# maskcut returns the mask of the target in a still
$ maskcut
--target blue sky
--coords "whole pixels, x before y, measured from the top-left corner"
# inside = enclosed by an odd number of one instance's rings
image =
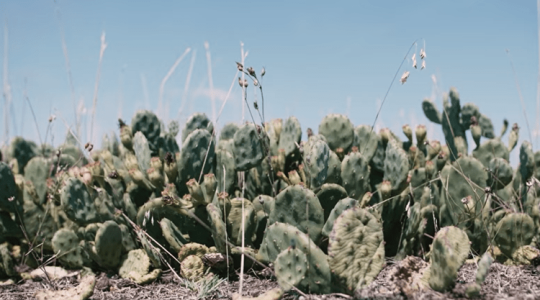
[[[175,62],[187,49],[191,49],[166,82],[162,96],[165,108],[158,112],[164,120],[179,119],[182,123],[192,112],[204,112],[212,118],[211,94],[218,110],[236,76],[236,62],[241,59],[241,41],[247,54],[246,66],[252,66],[258,71],[264,66],[267,72],[264,81],[266,118],[286,118],[294,114],[300,121],[304,131],[309,127],[316,129],[324,116],[330,112],[348,114],[355,125],[373,123],[377,109],[396,71],[412,43],[418,39],[416,54],[426,46],[426,70],[414,70],[409,58],[399,72],[411,71],[408,81],[403,85],[396,79],[382,110],[377,126],[390,128],[401,135],[401,124],[428,124],[428,137],[442,139],[441,128],[426,120],[421,109],[421,99],[432,97],[441,108],[441,94],[453,86],[460,92],[462,103],[474,102],[491,118],[498,133],[504,118],[520,124],[522,138],[529,138],[523,110],[527,112],[531,131],[536,127],[536,97],[539,65],[537,7],[536,1],[467,0],[446,1],[304,1],[110,1],[20,0],[0,2],[2,28],[0,32],[2,83],[6,80],[11,89],[9,137],[20,135],[37,140],[37,131],[24,97],[25,91],[34,107],[42,138],[45,134],[49,115],[59,116],[53,124],[54,145],[60,145],[67,130],[61,118],[74,125],[74,106],[86,109],[83,139],[99,145],[103,133],[116,129],[117,118],[121,117],[129,122],[137,109],[158,109],[161,83]],[[226,122],[242,120],[241,91],[236,82],[218,124],[221,128]],[[100,38],[104,31],[106,46],[101,67],[93,138],[89,137],[90,117],[99,62]],[[74,92],[72,96],[62,44],[62,33],[69,58]],[[521,105],[515,79],[506,49],[510,50],[525,107]],[[210,89],[205,41],[210,47],[213,89]],[[6,140],[4,119],[0,125],[2,142]],[[248,89],[249,102],[253,101],[255,93],[251,84]],[[191,63],[192,70],[187,90],[186,85]],[[5,103],[2,99],[1,111],[3,120]],[[516,150],[510,161],[516,163]],[[182,98],[185,102],[180,114]]]

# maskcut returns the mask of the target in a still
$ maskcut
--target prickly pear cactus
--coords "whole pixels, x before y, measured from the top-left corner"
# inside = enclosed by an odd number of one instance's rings
[[[203,278],[205,272],[207,268],[200,257],[195,255],[190,255],[181,261],[181,276],[189,280],[196,282]]]
[[[276,258],[274,265],[277,281],[281,288],[285,291],[290,291],[293,287],[298,286],[305,277],[308,267],[308,261],[305,253],[295,247],[289,247],[280,253]]]
[[[58,256],[58,260],[65,266],[69,268],[83,268],[83,263],[82,250],[79,246],[79,239],[75,233],[71,230],[66,228],[62,228],[55,233],[52,239],[52,245],[54,253]]]
[[[122,248],[122,231],[116,222],[112,221],[106,221],[97,231],[95,239],[95,245],[92,250],[92,254],[94,254],[98,264],[105,268],[114,268],[119,265]]]
[[[201,129],[197,129],[190,133],[184,142],[178,163],[179,183],[178,192],[182,191],[187,181],[191,179],[199,180],[200,174],[208,174],[213,172],[215,161],[215,144],[212,140],[212,136],[207,130]],[[184,195],[181,192],[180,195]]]
[[[252,123],[246,123],[240,127],[234,136],[234,154],[237,171],[246,171],[260,164],[266,156],[267,151],[269,148],[269,139],[265,131],[259,126]]]
[[[148,142],[150,148],[153,152],[157,150],[157,142],[161,132],[161,125],[159,120],[156,115],[152,112],[147,110],[140,110],[133,116],[131,124],[132,134],[133,136],[139,131],[145,136]]]
[[[216,168],[215,173],[217,178],[219,179],[218,184],[218,193],[223,192],[232,193],[235,184],[237,179],[236,174],[236,168],[235,161],[234,157],[231,152],[224,150],[216,150]]]
[[[137,163],[141,172],[145,173],[150,167],[151,151],[147,140],[145,136],[140,132],[135,132],[133,139],[133,149],[137,158]]]
[[[406,153],[399,145],[396,141],[392,140],[387,144],[384,163],[384,180],[387,180],[391,182],[393,191],[400,191],[403,187],[406,182],[408,176],[409,166],[409,162],[408,157]]]
[[[100,219],[90,195],[84,183],[78,179],[74,178],[69,178],[61,193],[61,204],[67,216],[73,221],[81,226],[84,226],[88,224],[98,222]]]
[[[220,132],[219,140],[230,140],[234,138],[234,135],[239,128],[239,127],[237,124],[233,123],[228,123],[224,125]]]
[[[369,285],[382,269],[385,261],[384,241],[381,221],[365,209],[357,208],[346,209],[335,222],[330,237],[328,249],[329,260],[329,264],[336,281],[343,290],[350,293]]]
[[[466,295],[470,298],[476,297],[480,294],[481,286],[485,280],[489,271],[491,265],[494,260],[489,252],[485,252],[478,263],[478,267],[475,278],[475,282],[468,285],[466,289]]]
[[[378,147],[379,138],[375,131],[373,130],[371,126],[367,125],[359,125],[354,129],[355,135],[355,141],[354,146],[358,147],[359,151],[369,162],[375,154]]]
[[[144,284],[149,283],[155,281],[159,277],[161,273],[161,269],[155,269],[150,272],[151,262],[150,264],[150,259],[146,253],[143,249],[130,250],[122,259],[122,262],[120,267],[118,273],[122,278],[134,280],[133,281],[138,284]]]
[[[495,243],[499,248],[502,253],[508,257],[512,257],[513,253],[522,246],[530,244],[536,232],[534,223],[532,219],[529,215],[522,213],[510,213],[501,219],[497,224],[495,231],[496,232],[495,239]]]
[[[22,208],[21,204],[23,201],[23,199],[14,199],[17,195],[17,186],[12,172],[8,165],[4,162],[0,162],[0,209],[13,213],[17,212],[22,212]]]
[[[44,203],[47,190],[47,179],[51,170],[51,165],[48,160],[42,157],[34,157],[29,161],[24,169],[25,178],[32,181],[37,193],[40,205]]]
[[[344,211],[354,207],[358,204],[358,200],[351,198],[346,197],[346,198],[339,200],[329,214],[329,216],[322,230],[322,235],[326,237],[329,237],[333,229],[334,225],[334,223],[336,220],[342,213]]]
[[[309,185],[310,189],[316,189],[320,187],[324,184],[327,178],[328,168],[328,162],[330,157],[328,145],[324,141],[318,140],[308,144],[309,145],[308,149],[304,149],[304,158],[307,174],[307,178]]]
[[[294,185],[286,188],[276,196],[273,211],[270,213],[268,223],[281,222],[290,224],[297,227],[298,229],[307,234],[314,241],[318,241],[321,235],[321,231],[324,224],[324,213],[320,203],[316,195],[310,190],[300,185]]]
[[[251,245],[252,241],[252,237],[254,233],[255,227],[255,212],[252,204],[249,200],[241,198],[235,198],[230,200],[231,204],[231,209],[227,216],[227,231],[231,241],[236,245],[242,245],[242,232],[244,229],[244,241],[246,245]],[[242,231],[242,224],[244,224],[244,228]],[[242,206],[245,208],[242,210]]]
[[[18,168],[17,172],[22,174],[23,171],[28,161],[34,157],[39,154],[39,149],[37,145],[32,141],[26,140],[21,137],[14,137],[9,145],[8,155],[7,156],[14,159],[18,162]]]
[[[485,142],[479,147],[473,151],[472,155],[482,163],[486,167],[488,167],[490,162],[493,158],[501,158],[507,161],[509,160],[509,152],[506,146],[501,140],[497,139],[490,139]]]
[[[163,236],[170,246],[175,252],[179,252],[182,247],[189,242],[184,235],[176,225],[170,220],[166,218],[162,218],[159,222],[163,235]]]
[[[324,211],[324,221],[326,222],[330,216],[331,212],[339,201],[348,197],[346,190],[341,186],[337,184],[323,184],[317,192],[317,196]]]
[[[343,182],[343,186],[350,197],[359,200],[363,197],[364,194],[370,190],[370,171],[369,162],[363,155],[356,151],[353,151],[343,159],[341,166],[341,178]]]
[[[453,226],[449,226],[441,229],[436,235],[431,246],[430,259],[430,265],[428,270],[424,273],[424,277],[428,282],[431,288],[437,291],[443,291],[448,289],[454,284],[457,277],[457,273],[459,269],[465,261],[468,256],[470,249],[469,240],[466,233],[462,230]]]
[[[208,217],[212,230],[212,237],[214,241],[217,251],[224,254],[227,253],[227,230],[225,222],[223,220],[222,212],[220,208],[212,203],[205,206],[208,213]]]
[[[211,134],[213,133],[214,129],[213,125],[212,123],[204,113],[195,113],[190,116],[185,125],[185,126],[182,131],[182,141],[184,142],[190,134],[194,131],[198,129],[203,129],[207,131]]]
[[[300,123],[296,117],[290,116],[285,122],[282,128],[279,141],[279,149],[285,149],[285,156],[290,156],[294,153],[298,151],[297,145],[299,145],[302,136],[302,132]]]
[[[509,184],[512,180],[514,175],[514,171],[508,161],[502,158],[493,158],[490,162],[487,170],[488,174],[488,180],[487,182],[489,187],[493,190],[498,190],[502,189]]]
[[[326,138],[328,145],[333,152],[340,148],[346,153],[350,150],[353,144],[355,136],[354,133],[354,127],[353,125],[347,116],[338,114],[329,114],[323,118],[319,126],[319,134],[322,134]]]
[[[330,282],[331,278],[329,265],[327,256],[315,244],[308,236],[293,226],[285,223],[276,222],[267,228],[260,250],[257,254],[257,258],[263,262],[268,263],[274,263],[279,254],[291,246],[293,246],[305,253],[308,259],[308,266],[306,275],[297,287],[302,291],[317,294],[324,294],[330,292]]]

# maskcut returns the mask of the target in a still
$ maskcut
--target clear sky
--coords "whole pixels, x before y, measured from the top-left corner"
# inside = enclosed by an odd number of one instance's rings
[[[35,124],[24,96],[26,92],[35,112],[41,134],[44,138],[49,116],[54,113],[58,118],[53,124],[54,145],[60,145],[67,130],[60,116],[70,125],[74,124],[76,110],[83,114],[83,139],[99,145],[103,134],[116,128],[119,116],[130,122],[136,109],[158,109],[160,86],[177,59],[190,47],[190,51],[165,82],[162,96],[163,106],[158,115],[166,120],[179,119],[182,123],[192,112],[204,112],[212,119],[212,94],[218,111],[237,73],[235,61],[241,61],[241,42],[248,53],[245,64],[256,69],[267,68],[264,82],[266,118],[286,118],[293,115],[300,120],[304,134],[308,127],[316,129],[324,116],[330,112],[347,114],[355,125],[373,123],[377,109],[396,71],[413,42],[418,41],[401,70],[385,102],[377,126],[388,127],[402,135],[401,124],[428,124],[428,137],[442,139],[440,125],[431,125],[421,111],[421,99],[432,97],[441,108],[441,94],[453,86],[460,92],[462,103],[473,102],[493,121],[496,131],[500,130],[503,118],[520,124],[522,138],[530,139],[523,111],[527,113],[532,132],[537,126],[538,39],[537,2],[529,0],[384,1],[380,0],[350,1],[156,1],[126,1],[4,0],[0,2],[2,87],[10,86],[9,137],[19,135],[38,140]],[[229,121],[242,122],[241,90],[236,82],[218,123],[219,128]],[[107,45],[101,63],[93,139],[89,137],[90,118],[98,69],[102,32]],[[410,56],[426,47],[426,70],[412,69]],[[73,88],[72,94],[63,48],[62,35],[69,59]],[[210,86],[205,41],[209,45],[213,90]],[[410,71],[410,76],[404,86],[398,82],[403,71]],[[518,90],[506,48],[510,51],[519,85]],[[6,141],[6,122],[0,124],[2,142]],[[253,101],[255,93],[251,83],[248,90],[249,102]],[[2,99],[1,114],[4,119],[6,99]],[[515,165],[517,157],[515,150],[510,161]]]

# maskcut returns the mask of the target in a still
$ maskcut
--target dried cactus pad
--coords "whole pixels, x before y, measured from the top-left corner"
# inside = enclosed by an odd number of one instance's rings
[[[91,297],[93,293],[96,281],[95,275],[93,275],[83,277],[79,285],[76,287],[65,290],[42,290],[37,292],[35,296],[37,300],[53,300],[57,299],[72,300],[82,300],[87,299]]]
[[[131,251],[123,257],[121,265],[119,269],[118,274],[123,278],[132,280],[138,284],[142,284],[149,283],[153,281],[158,278],[161,272],[161,269],[156,269],[149,273],[150,267],[150,260],[146,252],[142,249],[131,250]]]
[[[196,255],[188,255],[181,263],[181,276],[189,280],[196,281],[200,280],[204,275],[206,268],[202,260],[202,258]]]
[[[307,272],[308,264],[307,258],[306,254],[299,249],[290,247],[280,253],[277,257],[274,264],[275,271],[278,283],[283,290],[287,291],[291,290],[293,286],[298,286],[300,282],[304,279]]]
[[[369,285],[378,274],[383,267],[385,260],[385,255],[382,224],[377,218],[365,209],[355,207],[344,211],[335,222],[330,237],[328,251],[330,268],[343,289],[349,293]]]

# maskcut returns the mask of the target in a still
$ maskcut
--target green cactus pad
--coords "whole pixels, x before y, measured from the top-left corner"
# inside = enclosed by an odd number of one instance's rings
[[[370,171],[369,162],[363,155],[358,152],[352,152],[344,158],[341,165],[341,178],[343,182],[343,186],[350,197],[359,200],[363,197],[364,194],[370,190]]]
[[[220,141],[225,140],[230,140],[234,138],[234,135],[239,128],[239,127],[237,124],[233,123],[226,123],[222,129],[221,128],[219,139]]]
[[[330,157],[328,145],[324,141],[318,140],[319,141],[310,142],[308,147],[304,151],[304,157],[305,167],[308,183],[309,181],[309,187],[314,190],[320,187],[324,184],[327,179],[328,173],[328,164]]]
[[[55,233],[52,239],[52,245],[54,253],[56,254],[60,262],[66,267],[74,269],[83,267],[83,258],[81,252],[82,249],[79,246],[79,239],[75,233],[71,229],[62,228]]]
[[[375,131],[373,130],[371,126],[367,125],[360,125],[355,128],[355,135],[356,141],[354,145],[358,147],[359,151],[369,162],[375,154],[378,147],[379,138]]]
[[[145,136],[149,144],[155,144],[160,135],[161,131],[161,126],[159,120],[156,115],[152,112],[147,110],[138,110],[132,119],[131,126],[133,136],[139,131]]]
[[[431,246],[430,259],[430,265],[428,271],[424,273],[424,277],[428,282],[431,288],[437,291],[444,291],[448,289],[454,284],[457,277],[457,273],[459,269],[465,261],[469,254],[470,248],[470,243],[466,233],[462,230],[453,226],[448,226],[441,229],[436,235]]]
[[[25,178],[29,180],[33,183],[37,193],[40,205],[43,204],[46,200],[45,196],[47,191],[47,179],[49,176],[51,166],[50,162],[46,159],[42,157],[34,157],[28,162],[24,170]]]
[[[279,143],[278,147],[285,150],[285,155],[289,156],[297,151],[297,144],[299,144],[302,136],[302,132],[300,123],[296,117],[292,116],[287,119],[283,125],[280,136]]]
[[[252,237],[254,233],[255,229],[255,212],[252,204],[250,200],[239,198],[231,199],[231,209],[227,217],[227,229],[228,235],[231,241],[236,245],[242,245],[242,217],[244,220],[244,231],[245,245],[251,245],[252,241]],[[244,212],[242,212],[242,201],[244,204]]]
[[[236,172],[235,160],[233,156],[229,151],[223,150],[216,150],[216,177],[219,179],[218,184],[218,193],[223,192],[232,193],[236,182]]]
[[[0,162],[0,209],[13,213],[22,211],[21,203],[23,202],[23,199],[15,199],[17,195],[17,186],[12,172],[9,166],[5,162]]]
[[[322,236],[329,237],[331,233],[334,226],[334,223],[338,217],[342,214],[342,212],[346,210],[354,207],[358,204],[358,200],[351,198],[346,197],[346,198],[339,200],[336,204],[332,209],[326,222],[322,230]]]
[[[432,122],[437,124],[441,124],[443,116],[437,108],[435,104],[435,103],[428,99],[424,99],[422,103],[422,108],[426,117]]]
[[[502,253],[508,257],[512,257],[513,253],[522,246],[530,244],[536,232],[535,226],[533,220],[529,215],[522,213],[510,213],[505,216],[497,223],[495,231],[495,244],[498,246]]]
[[[300,249],[289,247],[280,253],[276,258],[274,265],[277,281],[281,288],[285,291],[290,291],[293,287],[298,286],[305,277],[308,267],[308,262],[306,254]]]
[[[212,134],[214,129],[212,123],[204,113],[195,113],[190,116],[185,125],[185,126],[182,131],[182,141],[185,142],[185,141],[190,134],[194,131],[198,129],[203,129],[207,131],[211,134]]]
[[[214,241],[215,246],[218,252],[223,254],[227,253],[227,230],[225,222],[223,220],[221,209],[217,206],[211,203],[206,206],[208,214],[208,220],[212,229],[212,237]]]
[[[386,148],[385,158],[384,163],[384,180],[387,180],[391,182],[393,191],[399,191],[403,186],[406,182],[408,176],[409,166],[409,162],[407,153],[400,147],[397,141],[392,140],[388,144]]]
[[[354,140],[354,127],[352,123],[347,116],[339,114],[330,114],[325,116],[321,122],[318,129],[319,133],[323,135],[326,139],[328,145],[332,151],[336,151],[336,149],[341,148],[346,153],[349,151],[353,144]]]
[[[343,199],[348,197],[346,190],[341,186],[337,184],[328,184],[328,183],[321,186],[316,195],[324,211],[324,221],[326,222],[330,216],[331,212],[339,201]]]
[[[207,174],[212,173],[215,161],[215,144],[212,140],[211,134],[207,130],[201,129],[197,129],[190,133],[184,142],[178,163],[179,179],[181,184],[183,185],[191,179],[199,180],[200,174]]]
[[[94,202],[87,190],[87,189],[83,182],[75,178],[69,178],[61,193],[61,204],[67,216],[73,221],[82,226],[99,221],[100,219],[93,202]]]
[[[98,258],[97,262],[104,268],[113,268],[119,265],[123,247],[122,244],[122,232],[120,228],[116,222],[112,221],[105,221],[102,225],[98,230],[96,234],[95,240],[94,253]]]
[[[345,210],[335,222],[330,237],[328,249],[329,261],[329,265],[336,280],[339,284],[346,292],[351,293],[370,284],[382,269],[385,262],[384,242],[381,222],[367,210],[359,208],[353,208]]]
[[[489,167],[490,161],[494,158],[501,158],[507,161],[509,160],[509,152],[506,146],[501,140],[497,139],[491,139],[481,144],[482,145],[473,151],[472,155],[482,163],[485,167]]]
[[[488,179],[487,183],[491,188],[493,190],[498,190],[503,188],[511,182],[513,178],[513,170],[508,161],[502,158],[494,158],[489,162],[488,169]]]
[[[39,154],[39,148],[33,141],[27,140],[21,137],[14,137],[9,145],[8,157],[12,158],[17,160],[19,168],[19,172],[21,174],[29,160]]]
[[[316,195],[310,190],[300,185],[294,185],[286,188],[276,196],[273,211],[270,213],[268,223],[281,222],[291,224],[310,236],[313,241],[318,241],[320,237],[322,228],[324,224],[324,213],[321,205]]]
[[[308,236],[293,226],[285,223],[276,222],[267,228],[260,250],[257,254],[257,258],[263,262],[268,263],[273,263],[281,252],[293,245],[298,249],[305,253],[308,258],[308,268],[305,278],[299,283],[298,288],[305,292],[308,291],[315,294],[324,294],[330,292],[330,284],[331,276],[327,257],[320,248],[319,249]]]
[[[133,147],[139,168],[139,170],[145,174],[150,167],[151,151],[147,140],[145,136],[140,132],[135,132],[133,139]]]
[[[166,218],[164,218],[159,221],[160,226],[162,230],[163,236],[170,246],[175,252],[179,252],[183,245],[187,244],[189,242],[184,235],[172,221]]]
[[[246,123],[240,127],[234,136],[234,154],[237,171],[246,171],[260,164],[263,159],[266,156],[266,152],[269,146],[269,139],[265,131],[260,127],[251,123]]]

